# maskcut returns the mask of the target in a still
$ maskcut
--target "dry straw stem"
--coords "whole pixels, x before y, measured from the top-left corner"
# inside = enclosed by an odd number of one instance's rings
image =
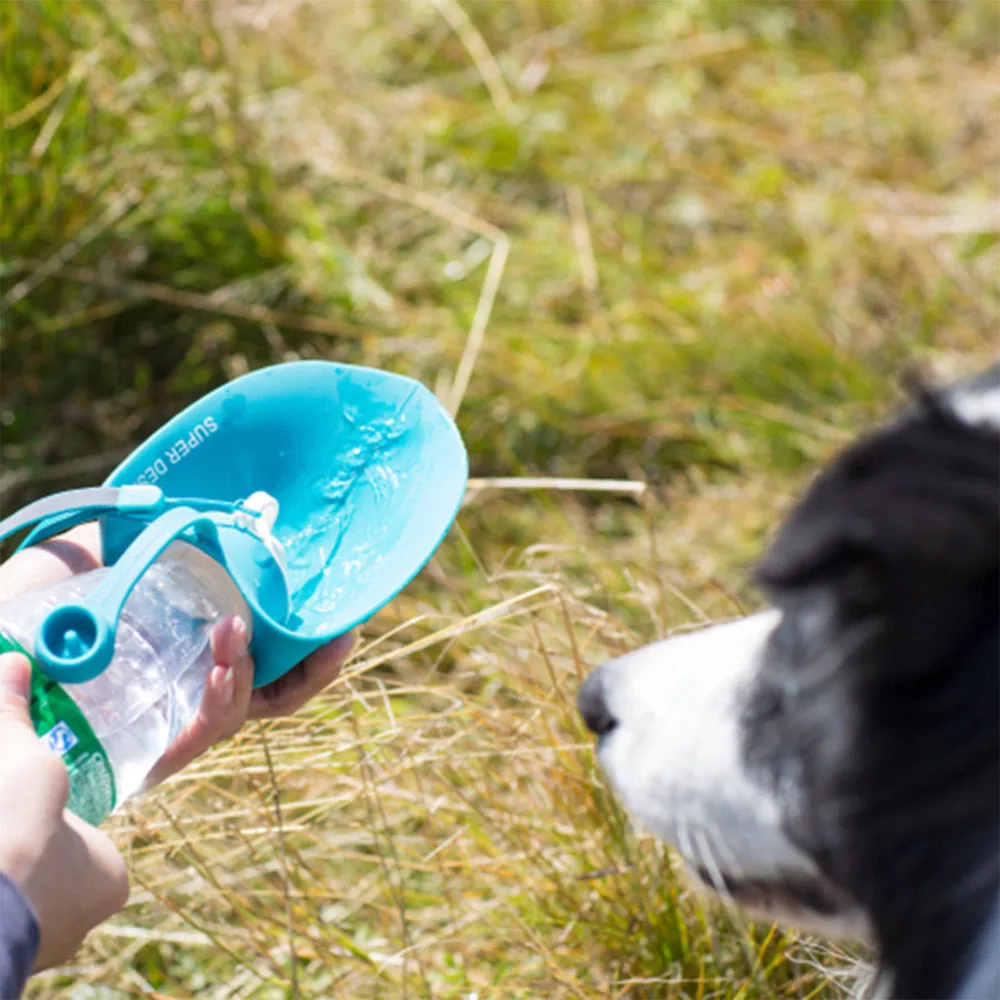
[[[76,89],[92,67],[96,65],[100,58],[100,52],[95,49],[80,56],[61,82],[61,86],[50,88],[55,91],[53,107],[30,150],[29,156],[37,162],[44,156],[70,107]],[[5,129],[10,129],[27,121],[50,103],[50,99],[44,93],[37,102],[32,102],[24,108],[14,121],[5,123]]]
[[[481,611],[453,623],[421,639],[394,650],[353,663],[346,668],[342,676],[347,681],[370,671],[379,666],[424,650],[448,638],[465,634],[489,624],[495,624],[511,616],[521,615],[558,601],[558,588],[550,583],[509,598]]]
[[[585,291],[595,300],[598,289],[598,273],[589,224],[587,219],[586,208],[582,189],[577,185],[569,185],[566,189],[567,201],[571,219],[571,231],[580,262],[581,277]]]
[[[0,504],[4,503],[8,495],[28,482],[38,484],[76,479],[90,480],[105,474],[130,453],[131,448],[119,448],[93,455],[89,455],[55,464],[36,470],[18,468],[0,473]]]
[[[23,265],[39,267],[31,274],[30,283],[34,287],[46,278],[57,274],[69,280],[97,286],[139,300],[146,299],[197,312],[207,312],[264,325],[279,326],[334,337],[360,338],[368,332],[343,321],[274,310],[259,304],[244,304],[227,300],[228,290],[223,288],[219,293],[198,293],[174,288],[158,283],[140,281],[108,275],[89,268],[68,267],[57,261],[42,264],[28,260]],[[18,293],[19,285],[11,290],[10,297]]]
[[[84,227],[46,261],[23,261],[24,266],[32,268],[28,276],[16,283],[0,301],[0,312],[13,306],[25,298],[47,279],[61,273],[66,274],[65,266],[89,244],[111,229],[141,202],[138,192],[128,191],[118,196],[100,217]]]
[[[534,490],[547,491],[610,493],[627,495],[640,496],[645,493],[647,486],[645,482],[629,480],[544,477],[473,477],[468,480],[468,490],[473,493],[488,490],[530,491]]]
[[[488,222],[422,189],[411,187],[346,164],[330,165],[331,171],[342,178],[357,181],[389,198],[421,209],[454,225],[475,233],[492,242],[493,246],[483,284],[463,351],[444,401],[451,415],[457,415],[479,356],[510,252],[510,239],[502,230]]]
[[[499,65],[474,23],[460,3],[455,0],[430,0],[434,6],[455,32],[468,52],[474,63],[497,111],[502,115],[507,116],[513,107],[513,101]]]
[[[632,73],[664,66],[703,61],[745,50],[751,42],[744,32],[737,30],[727,31],[706,33],[693,38],[666,43],[657,43],[620,52],[609,52],[598,55],[575,57],[559,60],[553,74],[566,77],[593,77],[613,73]]]
[[[60,76],[40,94],[16,112],[5,116],[0,127],[5,131],[10,131],[25,124],[44,111],[62,95],[80,82],[89,68],[95,64],[99,58],[99,53],[94,50],[75,60],[74,64],[68,72]],[[51,141],[56,127],[49,124],[50,118],[32,146],[31,155],[38,158]],[[58,120],[66,113],[64,108]]]

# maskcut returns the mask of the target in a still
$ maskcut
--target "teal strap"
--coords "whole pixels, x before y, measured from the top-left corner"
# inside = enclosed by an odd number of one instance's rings
[[[40,625],[35,642],[35,650],[42,671],[57,683],[80,683],[93,679],[105,670],[113,657],[118,619],[131,591],[149,567],[173,541],[186,532],[192,532],[192,542],[225,567],[226,561],[220,545],[215,515],[180,507],[162,515],[137,537],[97,587],[79,603],[61,606],[52,610]]]
[[[35,522],[43,522],[44,530],[32,532],[33,543],[80,523],[92,520],[109,511],[116,510],[126,514],[154,514],[161,509],[164,502],[162,491],[157,486],[136,485],[121,487],[92,487],[66,491],[42,498],[22,508],[0,522],[0,541]]]
[[[183,506],[194,510],[232,513],[243,509],[239,503],[193,498],[176,498],[164,497],[159,487],[142,485],[121,487],[98,487],[67,491],[44,498],[23,508],[0,523],[0,541],[34,521],[39,523],[19,544],[16,551],[30,547],[81,524],[86,523],[109,513],[133,517],[146,523],[167,510]],[[257,517],[259,512],[247,509],[246,514]]]

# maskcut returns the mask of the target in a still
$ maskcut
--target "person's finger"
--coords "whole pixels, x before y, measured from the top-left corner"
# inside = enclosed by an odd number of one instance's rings
[[[233,736],[242,726],[245,721],[253,687],[254,666],[249,647],[249,632],[246,622],[237,615],[223,620],[213,633],[212,640],[213,657],[216,664],[202,702],[198,718],[206,732],[214,736],[213,743]]]
[[[16,553],[0,566],[0,601],[13,597],[94,569],[102,565],[100,531],[97,522],[90,522]]]
[[[28,658],[18,653],[5,653],[0,656],[0,720],[5,726],[11,723],[19,723],[32,729],[29,711],[31,668]]]
[[[213,631],[212,648],[215,665],[209,675],[202,701],[196,716],[178,736],[154,767],[143,784],[147,790],[180,770],[215,744],[235,734],[245,722],[252,691],[254,667],[249,650],[246,624],[237,616],[231,616],[219,623]]]
[[[346,633],[317,650],[286,674],[271,683],[253,692],[248,714],[248,719],[268,719],[292,715],[308,701],[323,690],[336,679],[354,644],[354,633]]]

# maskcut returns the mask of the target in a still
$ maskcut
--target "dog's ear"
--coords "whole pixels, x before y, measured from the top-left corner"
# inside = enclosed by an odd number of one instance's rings
[[[948,641],[948,634],[969,623],[969,615],[979,615],[1000,574],[1000,436],[992,428],[968,425],[934,394],[925,394],[914,414],[866,438],[844,453],[817,479],[782,528],[756,574],[763,587],[774,594],[817,582],[833,587],[844,607],[871,604],[890,622],[912,630],[911,638],[898,640],[908,648],[922,643],[928,654]]]
[[[784,524],[757,573],[764,585],[793,585],[828,571],[833,562],[863,554],[934,565],[941,570],[976,576],[1000,564],[1000,435],[986,427],[971,427],[944,408],[936,397],[928,397],[918,417],[871,435],[841,455],[815,482]]]

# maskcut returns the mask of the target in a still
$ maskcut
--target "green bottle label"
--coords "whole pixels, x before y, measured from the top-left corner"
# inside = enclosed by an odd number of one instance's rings
[[[0,632],[0,652],[18,652],[27,656],[32,665],[30,712],[35,731],[51,751],[62,757],[69,773],[70,793],[67,808],[92,825],[99,825],[113,810],[116,798],[114,775],[106,752],[80,709],[64,689],[41,672],[35,659],[21,644]]]

